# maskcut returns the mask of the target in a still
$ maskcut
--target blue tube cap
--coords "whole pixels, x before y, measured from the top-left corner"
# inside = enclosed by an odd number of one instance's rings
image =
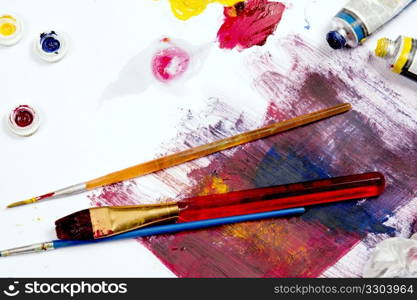
[[[346,40],[344,36],[337,31],[330,31],[327,35],[326,37],[327,41],[331,48],[336,49],[340,49],[345,47],[346,45]]]

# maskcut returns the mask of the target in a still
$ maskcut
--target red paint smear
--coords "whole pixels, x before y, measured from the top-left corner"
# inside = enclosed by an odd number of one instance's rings
[[[157,79],[164,82],[172,80],[180,76],[188,69],[190,58],[187,52],[182,49],[178,47],[170,47],[172,48],[161,49],[152,59],[152,69],[153,73]]]
[[[360,237],[354,233],[348,233],[341,231],[331,231],[324,225],[314,222],[306,222],[297,217],[290,218],[272,219],[231,225],[167,235],[147,237],[139,240],[151,251],[173,272],[180,277],[316,277],[346,254],[353,247],[360,241]],[[212,176],[223,179],[231,191],[235,191],[254,187],[253,182],[259,162],[264,156],[266,151],[278,141],[282,140],[282,136],[245,145],[245,150],[236,151],[231,157],[217,155],[207,167],[195,169],[188,175],[198,183],[186,196],[195,196],[200,194],[210,186]],[[96,204],[101,202],[107,205],[113,205],[134,204],[137,197],[130,188],[132,182],[126,182],[107,187],[96,197],[90,197]],[[283,140],[281,145],[291,142]]]
[[[268,220],[225,226],[219,228],[179,233],[173,236],[163,236],[144,238],[145,246],[153,252],[170,270],[180,277],[204,278],[213,277],[257,277],[261,278],[282,277],[298,277],[307,278],[318,277],[325,270],[349,252],[361,239],[357,236],[347,236],[341,232],[330,234],[326,233],[327,228],[299,221],[296,217],[283,219]],[[232,232],[236,229],[244,234],[244,237],[233,236]],[[344,242],[335,242],[339,239]]]
[[[133,205],[137,204],[134,193],[133,194],[132,188],[137,184],[132,180],[128,180],[130,181],[126,181],[104,186],[99,194],[93,194],[88,196],[90,200],[94,203],[94,205],[99,207],[107,205],[119,206],[126,205]]]
[[[281,111],[275,102],[271,101],[267,108],[266,117],[266,119],[272,123],[283,120],[286,120],[287,116],[285,113],[286,112]]]
[[[54,196],[56,194],[53,192],[51,193],[45,194],[37,197],[37,199],[38,201],[44,199]]]
[[[272,219],[231,225],[167,235],[147,237],[139,240],[150,250],[173,272],[180,277],[317,277],[327,268],[341,258],[360,241],[360,236],[340,231],[329,231],[327,227],[318,223],[306,222],[297,217],[292,218]],[[222,177],[232,191],[254,187],[252,180],[256,172],[256,167],[265,150],[270,148],[274,141],[260,141],[248,146],[244,151],[237,151],[231,158],[217,159],[212,160],[209,166],[194,170],[188,175],[198,183],[189,195],[198,195],[207,188],[210,176]],[[127,184],[120,183],[108,189],[103,190],[99,196],[91,198],[96,204],[102,201],[108,205],[120,205],[127,202],[131,203],[136,196],[130,190]]]
[[[282,15],[285,9],[285,5],[278,2],[270,2],[267,0],[250,0],[246,2],[240,2],[232,7],[228,7],[224,9],[225,20],[218,32],[217,35],[221,48],[230,49],[237,47],[240,49],[246,49],[256,45],[261,46],[265,44],[267,39],[275,30],[282,17]]]
[[[297,217],[272,219],[231,225],[164,236],[145,238],[145,245],[173,272],[180,277],[316,277],[346,254],[353,247],[360,241],[360,237],[354,233],[350,234],[340,231],[329,231],[327,227],[317,223],[306,222]],[[265,153],[278,139],[274,138],[268,140],[255,142],[247,145],[245,151],[236,151],[232,157],[223,159],[215,158],[207,167],[193,170],[189,175],[194,181],[200,183],[190,194],[197,195],[206,188],[207,177],[212,175],[224,179],[231,191],[241,190],[247,188],[252,188],[257,166]]]

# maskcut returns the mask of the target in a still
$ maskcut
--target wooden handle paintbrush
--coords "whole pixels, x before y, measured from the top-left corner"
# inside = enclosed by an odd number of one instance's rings
[[[10,204],[6,207],[14,207],[37,202],[45,199],[66,196],[94,189],[102,186],[119,182],[165,169],[230,148],[250,142],[305,125],[333,116],[349,111],[352,106],[348,103],[344,103],[322,110],[300,116],[284,121],[272,124],[255,130],[240,134],[207,144],[172,154],[140,164],[82,183],[74,185],[46,194]]]

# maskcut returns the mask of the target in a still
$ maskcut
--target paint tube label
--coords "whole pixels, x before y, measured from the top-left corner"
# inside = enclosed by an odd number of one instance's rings
[[[362,21],[367,30],[367,35],[369,35],[376,31],[376,30],[394,17],[398,14],[410,4],[416,0],[351,0],[345,7],[344,9],[353,15],[357,16],[360,21]]]

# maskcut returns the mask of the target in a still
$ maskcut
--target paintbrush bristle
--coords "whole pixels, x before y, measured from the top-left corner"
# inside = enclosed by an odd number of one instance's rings
[[[7,208],[10,208],[24,205],[32,203],[37,202],[37,199],[35,198],[32,198],[25,200],[12,203],[8,205],[7,204]]]
[[[56,227],[56,234],[59,239],[69,240],[89,240],[94,239],[93,231],[90,213],[90,209],[86,209],[69,215],[57,220],[55,223]]]

